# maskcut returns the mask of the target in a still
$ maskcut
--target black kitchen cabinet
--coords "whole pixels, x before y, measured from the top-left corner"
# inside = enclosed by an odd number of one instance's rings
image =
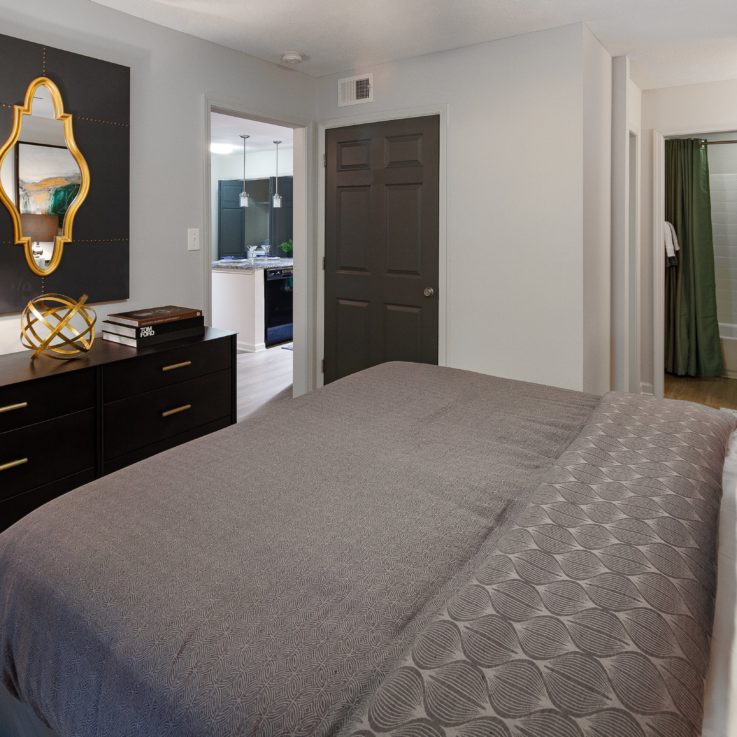
[[[271,256],[291,257],[292,253],[286,254],[279,250],[279,245],[293,237],[293,177],[279,177],[279,193],[282,197],[282,208],[271,208],[269,241],[271,246]],[[270,187],[272,198],[275,191],[276,178],[270,178]]]
[[[220,180],[218,191],[218,258],[233,257],[246,257],[246,246],[267,243],[271,246],[271,256],[285,256],[278,249],[280,244],[292,238],[293,232],[293,177],[283,176],[279,178],[279,192],[282,196],[282,208],[273,208],[273,196],[276,191],[276,177],[246,180],[246,190],[249,195],[249,208],[240,208],[239,196],[243,188],[243,180]]]

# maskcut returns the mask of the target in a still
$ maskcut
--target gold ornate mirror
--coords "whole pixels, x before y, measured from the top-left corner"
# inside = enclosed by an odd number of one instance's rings
[[[9,137],[0,150],[0,199],[9,211],[13,222],[15,244],[24,246],[26,260],[30,269],[39,276],[46,276],[54,272],[61,261],[64,245],[72,240],[72,232],[75,215],[87,196],[90,184],[90,176],[87,164],[74,139],[72,115],[65,112],[61,94],[54,82],[45,77],[38,77],[31,82],[26,92],[24,104],[14,106],[13,128]]]

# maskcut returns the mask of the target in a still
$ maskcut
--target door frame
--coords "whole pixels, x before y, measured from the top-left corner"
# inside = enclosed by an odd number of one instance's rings
[[[317,262],[314,256],[314,198],[312,185],[314,161],[312,144],[315,124],[305,120],[286,119],[250,109],[232,100],[203,95],[201,99],[203,126],[202,130],[203,192],[204,201],[200,240],[203,275],[203,304],[206,321],[210,319],[212,312],[211,270],[212,238],[212,224],[211,189],[210,112],[220,112],[237,117],[289,127],[294,130],[293,149],[293,201],[294,283],[293,396],[301,396],[316,387],[314,329],[311,318],[315,301],[314,276]]]
[[[651,240],[651,249],[653,262],[652,288],[653,298],[653,319],[652,326],[653,344],[652,348],[653,362],[653,395],[663,399],[665,374],[664,357],[665,325],[665,253],[663,243],[663,226],[665,214],[665,138],[685,136],[696,136],[737,131],[737,122],[729,124],[706,125],[695,131],[693,126],[687,129],[652,129],[652,174],[653,180],[651,205],[653,218]]]
[[[438,365],[448,365],[447,329],[448,325],[447,315],[448,305],[447,288],[448,278],[447,229],[447,133],[449,105],[438,105],[385,111],[333,119],[320,123],[317,128],[317,166],[318,172],[317,183],[316,299],[315,322],[315,354],[314,373],[317,387],[324,385],[324,375],[322,369],[325,341],[325,274],[322,265],[325,254],[325,236],[326,200],[325,196],[326,176],[325,166],[326,146],[326,131],[330,129],[393,121],[418,117],[439,116],[439,168],[438,299]]]
[[[628,126],[628,213],[627,222],[629,286],[628,333],[629,344],[628,353],[629,366],[627,391],[641,394],[642,386],[641,336],[642,332],[641,275],[641,229],[642,217],[641,210],[642,188],[642,129]],[[634,161],[631,159],[634,152]]]
[[[653,130],[652,135],[653,182],[652,225],[653,311],[653,392],[656,397],[664,398],[664,373],[665,307],[664,303],[665,293],[665,259],[663,234],[665,206],[665,135],[657,130]]]

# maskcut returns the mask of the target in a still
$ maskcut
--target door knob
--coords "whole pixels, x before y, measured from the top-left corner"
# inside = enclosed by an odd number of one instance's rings
[[[434,289],[431,287],[425,287],[423,291],[423,295],[428,298],[433,296],[434,294]]]

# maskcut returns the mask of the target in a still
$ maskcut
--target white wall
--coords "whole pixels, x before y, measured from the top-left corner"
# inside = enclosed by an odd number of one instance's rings
[[[641,298],[641,254],[642,250],[641,223],[642,210],[641,205],[642,153],[642,90],[630,80],[628,87],[628,112],[629,152],[627,193],[629,202],[628,208],[629,274],[629,376],[628,391],[636,393],[642,391],[641,330],[642,303]]]
[[[611,279],[611,367],[613,388],[620,391],[625,389],[628,383],[629,351],[628,329],[629,321],[629,272],[627,268],[629,203],[628,192],[629,136],[628,132],[630,64],[628,57],[619,55],[612,60],[612,131],[611,152],[612,160],[611,239],[612,262]]]
[[[374,103],[338,109],[337,105],[337,75],[320,79],[318,116],[322,121],[344,120],[347,126],[363,116],[399,117],[414,109],[432,110],[447,105],[447,364],[492,374],[580,389],[584,387],[584,255],[583,186],[585,165],[587,182],[600,182],[602,188],[594,193],[598,215],[608,173],[603,155],[584,165],[584,121],[596,129],[586,141],[586,149],[596,148],[605,139],[605,94],[598,95],[584,108],[584,88],[591,94],[591,83],[602,76],[607,64],[606,55],[587,39],[587,57],[596,57],[595,69],[584,85],[584,27],[575,25],[359,70],[374,72]],[[608,250],[608,237],[593,218],[587,225],[588,240],[587,267],[597,262],[596,249]],[[608,347],[608,328],[601,333]],[[592,304],[594,313],[603,306]]]
[[[205,260],[201,252],[186,252],[186,227],[205,227],[205,203],[210,194],[205,184],[206,98],[231,109],[248,111],[256,117],[293,123],[311,122],[316,80],[194,38],[150,24],[83,0],[24,0],[23,4],[9,0],[0,0],[1,33],[131,66],[131,299],[128,303],[100,305],[97,313],[104,317],[108,312],[153,304],[176,303],[202,307],[205,299]],[[20,350],[17,316],[0,317],[0,353]],[[210,250],[203,229],[203,248]]]
[[[653,385],[655,374],[653,363],[653,348],[655,337],[653,333],[653,247],[663,247],[653,243],[653,175],[652,131],[657,130],[666,135],[685,135],[737,130],[737,79],[718,82],[644,91],[642,97],[642,202],[641,234],[642,238],[641,263],[642,309],[641,353],[642,357],[642,381],[646,388]],[[662,372],[660,365],[656,371]],[[662,341],[662,335],[656,339]]]
[[[630,130],[640,131],[642,123],[642,91],[630,78],[628,81],[628,122]]]
[[[602,393],[611,387],[611,209],[612,119],[612,58],[587,27],[583,27],[583,263],[583,374],[582,387],[585,392]]]
[[[630,78],[630,61],[625,55],[613,59],[612,132],[611,148],[612,156],[611,218],[612,256],[611,291],[612,325],[612,387],[619,391],[640,391],[639,328],[639,177],[639,151],[641,116],[641,92]]]

